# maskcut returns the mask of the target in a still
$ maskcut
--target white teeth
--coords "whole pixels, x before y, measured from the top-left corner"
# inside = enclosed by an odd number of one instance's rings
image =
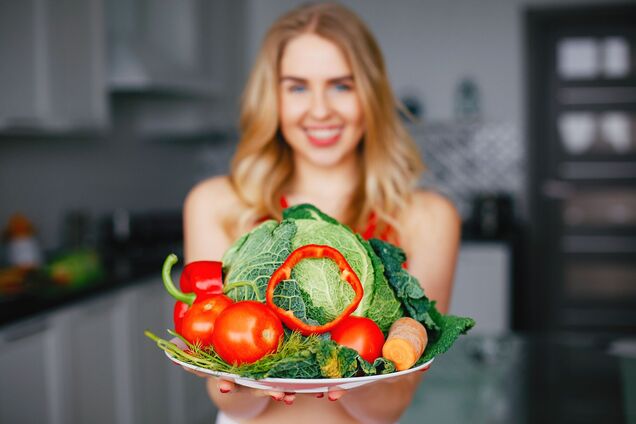
[[[339,134],[341,130],[339,129],[315,129],[311,130],[307,130],[307,134],[313,138],[320,139],[328,139],[334,137]]]

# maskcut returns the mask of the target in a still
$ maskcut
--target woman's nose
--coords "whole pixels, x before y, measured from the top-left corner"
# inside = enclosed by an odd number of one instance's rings
[[[312,97],[312,101],[310,107],[310,115],[314,118],[319,119],[323,119],[329,116],[330,112],[330,107],[328,101],[326,97],[326,93],[315,93]]]

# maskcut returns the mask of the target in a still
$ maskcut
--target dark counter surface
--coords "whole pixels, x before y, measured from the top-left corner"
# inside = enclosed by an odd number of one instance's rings
[[[106,271],[103,277],[80,288],[67,288],[55,286],[53,282],[40,282],[40,286],[16,295],[0,297],[0,327],[8,325],[41,314],[47,313],[72,304],[105,294],[112,291],[133,285],[148,278],[155,277],[159,280],[161,279],[161,262],[153,266],[146,264],[142,265],[124,262],[123,266],[115,267],[105,267]]]

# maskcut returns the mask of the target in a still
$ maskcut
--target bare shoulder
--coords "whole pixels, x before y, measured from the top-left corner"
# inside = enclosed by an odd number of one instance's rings
[[[428,191],[416,191],[402,214],[401,244],[409,260],[409,272],[416,277],[430,298],[437,301],[439,310],[446,313],[449,307],[455,265],[458,253],[461,231],[461,218],[452,202],[442,195]]]
[[[431,247],[459,237],[461,229],[461,219],[453,203],[443,195],[430,191],[418,190],[412,196],[400,219],[401,225],[401,243],[406,250],[415,250],[423,246]]]
[[[184,213],[199,211],[204,211],[220,218],[230,211],[235,210],[240,201],[230,181],[229,177],[225,176],[218,176],[206,179],[198,183],[191,189],[186,198],[184,204]]]
[[[459,225],[461,219],[457,210],[453,203],[446,197],[433,191],[417,190],[413,195],[407,208],[404,210],[402,222],[408,227],[425,225],[429,224],[437,226],[443,225],[454,226]]]
[[[216,259],[221,258],[225,250],[232,243],[232,237],[226,228],[231,216],[235,216],[240,207],[240,200],[233,187],[228,177],[213,177],[200,182],[191,189],[185,200],[183,209],[184,249],[186,261]]]

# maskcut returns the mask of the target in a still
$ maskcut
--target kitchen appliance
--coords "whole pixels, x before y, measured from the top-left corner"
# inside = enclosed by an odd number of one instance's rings
[[[539,9],[529,12],[527,17],[529,48],[528,65],[529,84],[530,209],[532,266],[528,269],[532,285],[523,296],[527,301],[527,321],[540,328],[559,331],[620,333],[636,331],[636,64],[634,60],[636,49],[636,5],[597,5],[588,7]]]
[[[180,210],[131,211],[119,209],[102,218],[99,228],[99,246],[102,257],[107,267],[118,275],[132,276],[155,269],[159,272],[166,256],[171,253],[176,253],[181,259],[183,255],[183,244],[182,215]]]
[[[487,240],[496,239],[502,239],[508,237],[513,230],[514,220],[513,200],[511,195],[506,193],[482,193],[474,196],[472,200],[472,212],[466,229],[474,237]]]

